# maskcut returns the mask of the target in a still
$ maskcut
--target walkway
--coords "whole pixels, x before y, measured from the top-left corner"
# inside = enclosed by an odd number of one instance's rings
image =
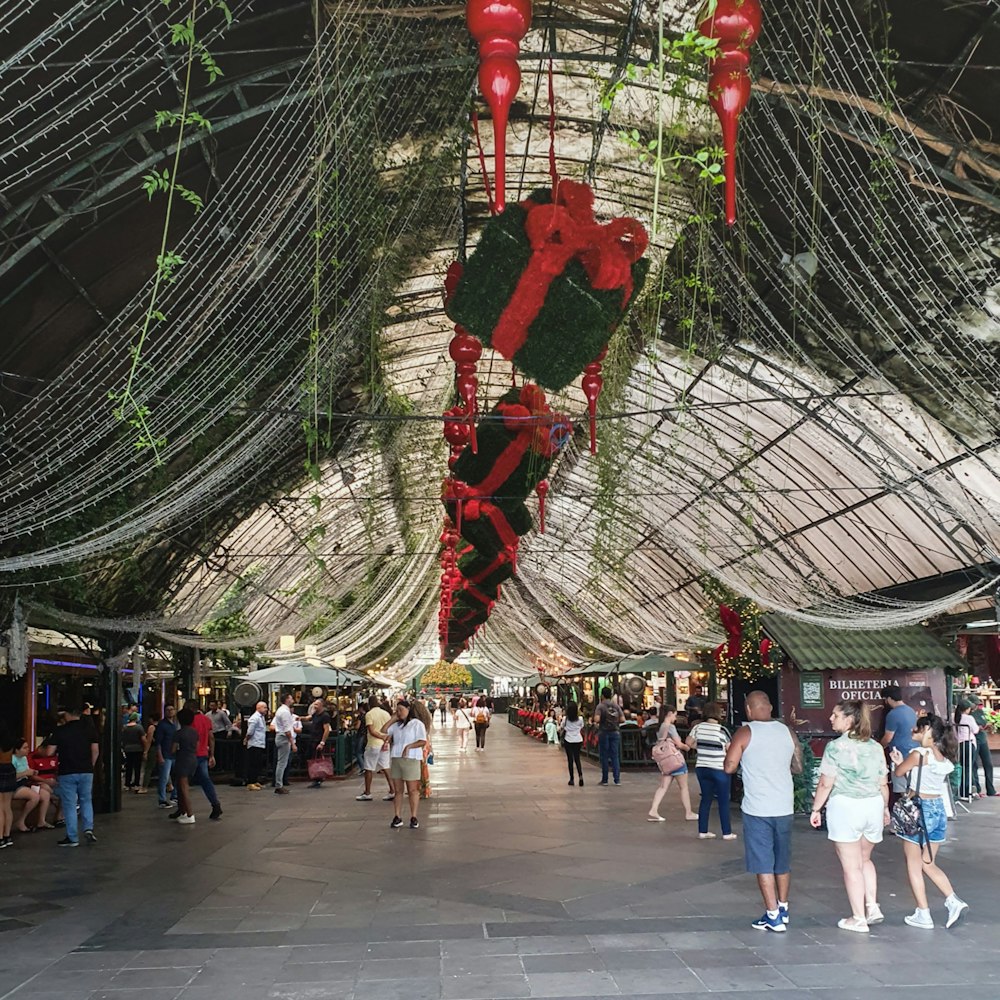
[[[53,835],[34,834],[0,854],[0,998],[80,1000],[496,1000],[519,997],[691,996],[726,991],[749,997],[912,1000],[912,986],[943,985],[961,994],[986,985],[985,997],[1000,996],[997,800],[983,800],[956,825],[942,856],[972,912],[955,930],[918,931],[900,923],[911,906],[896,843],[886,842],[877,855],[887,922],[862,939],[835,929],[846,905],[838,867],[826,838],[802,826],[797,832],[792,931],[780,938],[748,927],[762,909],[752,881],[742,873],[742,844],[698,841],[670,792],[667,824],[645,823],[653,775],[625,775],[622,786],[599,787],[592,766],[584,789],[567,787],[561,751],[531,742],[500,719],[490,728],[488,752],[457,755],[454,731],[435,730],[434,798],[425,807],[421,830],[390,830],[388,804],[355,802],[355,780],[312,791],[299,784],[288,797],[222,787],[224,819],[210,824],[202,798],[195,827],[178,827],[156,809],[155,796],[130,798],[122,815],[98,818],[99,845],[58,851]]]

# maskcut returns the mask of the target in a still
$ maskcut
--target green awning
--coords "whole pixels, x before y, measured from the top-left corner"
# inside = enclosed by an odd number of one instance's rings
[[[815,625],[775,613],[769,613],[760,617],[763,629],[801,670],[858,669],[898,669],[921,670],[940,668],[954,671],[967,669],[967,663],[951,648],[922,626],[917,625],[878,630],[861,630],[835,629]]]

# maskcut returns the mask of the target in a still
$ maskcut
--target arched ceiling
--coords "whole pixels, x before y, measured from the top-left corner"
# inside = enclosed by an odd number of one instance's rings
[[[7,333],[0,343],[0,595],[22,597],[35,619],[195,645],[274,648],[287,632],[360,665],[389,661],[408,673],[436,655],[439,501],[446,451],[436,416],[451,403],[450,325],[441,308],[443,273],[489,214],[467,115],[475,64],[458,5],[232,2],[233,24],[208,0],[195,2],[197,35],[223,72],[210,82],[197,63],[187,105],[212,122],[176,143],[176,128],[154,126],[157,111],[181,112],[187,56],[170,38],[187,7],[104,0],[49,16],[24,3],[0,3],[4,40],[0,287]],[[676,39],[695,25],[696,4],[594,3],[537,3],[509,136],[508,182],[516,196],[548,182],[548,64],[553,63],[556,156],[561,175],[592,180],[600,215],[633,214],[655,228],[647,293],[615,337],[606,367],[598,456],[589,455],[583,423],[552,474],[544,535],[532,533],[474,654],[486,673],[522,673],[548,658],[597,659],[638,649],[696,647],[714,641],[706,574],[770,607],[849,628],[916,620],[983,598],[1000,570],[998,379],[1000,372],[1000,148],[996,144],[1000,28],[994,4],[766,3],[764,34],[754,50],[755,97],[740,126],[740,224],[729,233],[718,222],[719,193],[685,168],[660,181],[636,147],[665,130],[683,154],[715,145],[716,124],[704,104],[703,68],[669,63],[663,81],[650,68],[659,32]],[[147,319],[164,228],[164,199],[141,190],[142,178],[175,162],[184,185],[204,198],[203,212],[175,204],[165,244],[185,261],[157,291],[156,320]],[[486,353],[478,371],[484,409],[510,385],[510,366]],[[955,584],[900,601],[894,587],[944,578]],[[584,396],[574,387],[553,402],[579,419]],[[481,138],[492,163],[488,121]]]

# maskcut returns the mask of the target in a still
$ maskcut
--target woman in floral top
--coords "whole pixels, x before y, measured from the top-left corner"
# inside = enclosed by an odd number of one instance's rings
[[[877,902],[877,876],[871,857],[874,846],[882,841],[884,827],[889,824],[887,766],[882,746],[873,740],[869,705],[859,701],[841,701],[834,708],[830,720],[833,730],[841,735],[826,746],[819,771],[820,777],[809,822],[817,829],[822,823],[821,808],[826,804],[828,837],[835,843],[853,916],[838,921],[839,929],[868,934],[869,925],[882,921],[883,915]]]

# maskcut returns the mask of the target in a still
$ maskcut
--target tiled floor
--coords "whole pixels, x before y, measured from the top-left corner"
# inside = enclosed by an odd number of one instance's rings
[[[390,830],[391,807],[379,801],[359,804],[354,780],[312,791],[299,784],[287,798],[223,786],[224,820],[210,824],[203,799],[195,827],[178,827],[157,810],[154,796],[128,799],[123,814],[98,818],[99,845],[58,851],[53,835],[33,834],[0,854],[0,1000],[228,1000],[498,1000],[519,997],[691,996],[717,992],[812,1000],[911,998],[914,986],[1000,997],[1000,899],[997,892],[1000,800],[983,800],[952,826],[941,860],[972,909],[957,929],[919,932],[901,923],[912,907],[898,845],[890,837],[876,853],[886,922],[864,939],[835,929],[847,909],[837,862],[825,837],[797,824],[790,932],[764,936],[748,926],[762,909],[752,879],[743,873],[741,842],[698,841],[671,791],[664,825],[644,821],[655,779],[651,774],[626,774],[620,787],[601,787],[591,766],[585,788],[567,787],[562,752],[527,739],[500,719],[490,728],[487,753],[458,754],[453,730],[435,730],[434,797],[423,804],[420,830]]]

